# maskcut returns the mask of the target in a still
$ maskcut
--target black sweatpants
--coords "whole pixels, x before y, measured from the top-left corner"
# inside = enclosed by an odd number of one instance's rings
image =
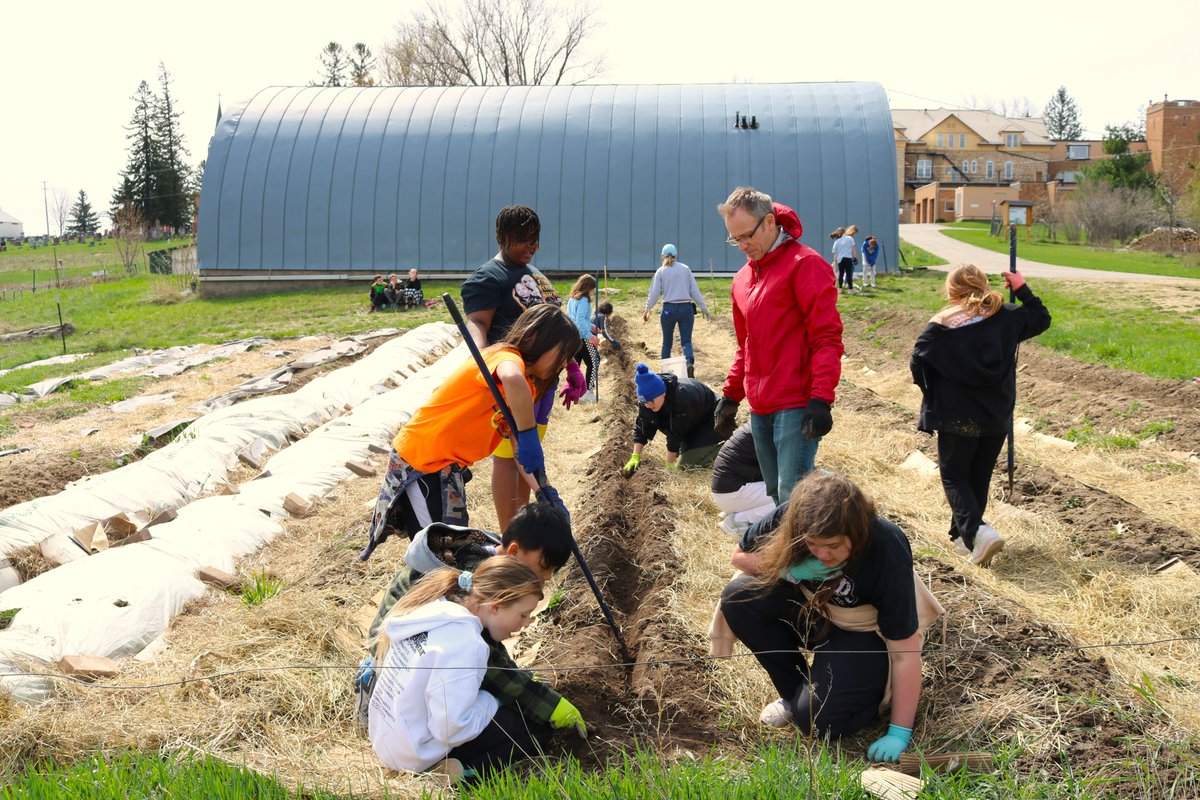
[[[599,352],[597,347],[589,342],[584,341],[574,357],[575,363],[583,364],[587,389],[595,393],[597,388],[599,359]]]
[[[808,602],[798,586],[782,580],[765,590],[753,584],[750,576],[738,576],[723,590],[721,608],[734,635],[755,654],[781,697],[792,710],[794,724],[807,734],[842,736],[859,731],[876,721],[889,677],[889,658],[884,640],[876,633],[847,631],[830,624],[824,633],[819,619],[812,626],[806,622]],[[802,648],[813,652],[811,670]]]
[[[838,286],[840,289],[843,285],[843,278],[845,282],[845,288],[849,289],[853,289],[853,274],[854,262],[851,257],[841,258],[837,266],[838,274]]]
[[[475,769],[481,776],[492,769],[499,769],[514,762],[540,755],[551,740],[553,733],[552,728],[524,716],[517,706],[502,706],[477,738],[451,749],[447,757],[459,759],[466,769]]]
[[[976,534],[987,506],[991,476],[1006,439],[1005,435],[973,437],[938,431],[938,462],[942,485],[952,513],[950,539],[961,538],[968,549],[973,548]]]

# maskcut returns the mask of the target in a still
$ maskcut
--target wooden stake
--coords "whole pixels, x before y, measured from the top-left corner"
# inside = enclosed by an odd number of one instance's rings
[[[870,768],[863,772],[860,779],[863,789],[869,793],[884,800],[916,800],[918,794],[922,788],[922,781],[894,770],[878,768]]]
[[[909,776],[919,776],[923,762],[934,772],[943,773],[950,772],[964,768],[980,772],[989,772],[992,768],[992,754],[985,752],[957,752],[933,755],[928,754],[920,755],[905,753],[901,755],[899,763],[899,770]]]

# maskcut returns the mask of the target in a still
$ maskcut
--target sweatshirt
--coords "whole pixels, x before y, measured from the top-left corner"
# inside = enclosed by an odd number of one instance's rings
[[[707,386],[698,380],[684,377],[678,377],[671,373],[660,373],[666,388],[665,401],[658,412],[652,411],[644,405],[640,405],[633,431],[633,443],[645,444],[652,440],[658,431],[663,431],[667,438],[667,448],[669,452],[678,453],[691,449],[709,446],[723,440],[714,428],[714,413],[717,400],[715,393]]]
[[[478,617],[460,604],[442,598],[387,621],[384,631],[391,644],[380,668],[369,708],[368,736],[376,756],[388,769],[424,771],[446,757],[451,749],[477,738],[494,717],[499,706],[496,698],[480,689],[488,658],[488,648],[482,636],[483,625]]]
[[[646,311],[651,311],[661,294],[664,303],[682,303],[693,302],[697,304],[702,312],[707,314],[707,307],[690,268],[684,263],[677,261],[672,265],[659,267],[654,276],[647,298]]]

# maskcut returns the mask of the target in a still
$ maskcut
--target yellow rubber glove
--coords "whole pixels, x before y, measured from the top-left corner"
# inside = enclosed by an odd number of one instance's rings
[[[551,716],[551,724],[558,729],[562,729],[573,726],[580,737],[586,739],[587,735],[587,728],[580,711],[565,698],[561,698]]]
[[[621,470],[621,475],[626,478],[630,477],[636,472],[640,465],[640,454],[634,453]]]

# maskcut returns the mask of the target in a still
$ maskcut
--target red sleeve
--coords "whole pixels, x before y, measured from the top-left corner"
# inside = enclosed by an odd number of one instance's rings
[[[745,320],[736,298],[737,275],[736,274],[731,286],[731,301],[737,346],[735,358],[722,389],[722,394],[726,397],[739,403],[745,399],[744,374],[745,366],[744,362]]]
[[[811,395],[832,404],[835,399],[835,391],[840,378],[841,360],[844,350],[842,339],[843,326],[837,308],[837,291],[833,277],[832,267],[819,256],[809,255],[802,259],[793,279],[794,298],[804,318],[810,352],[809,359],[811,374]]]

